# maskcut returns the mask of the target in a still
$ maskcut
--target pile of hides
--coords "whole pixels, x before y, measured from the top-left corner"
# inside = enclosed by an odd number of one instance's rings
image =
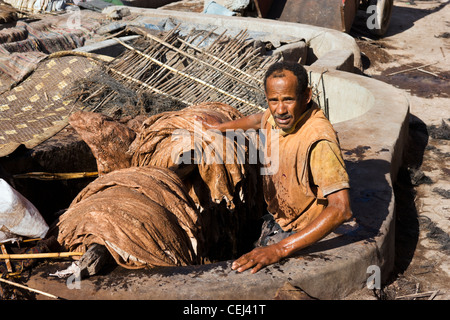
[[[222,103],[212,103],[208,102],[186,108],[180,111],[160,113],[145,120],[135,141],[130,147],[130,152],[133,156],[131,160],[131,166],[146,166],[151,165],[171,168],[183,178],[188,177],[193,171],[197,169],[202,182],[208,186],[207,193],[212,202],[219,203],[224,200],[230,210],[235,208],[233,200],[239,183],[244,180],[246,174],[248,159],[244,158],[242,162],[237,158],[247,156],[246,145],[241,145],[221,134],[215,135],[213,131],[205,130],[200,123],[202,119],[206,121],[210,119],[221,122],[225,122],[238,119],[243,115],[234,108]],[[203,208],[209,205],[202,201],[201,197],[205,194],[205,190],[195,190],[200,181],[196,181],[189,189],[191,197]],[[226,161],[228,149],[232,152],[231,161]],[[216,153],[212,151],[218,151],[223,154]],[[178,159],[184,160],[180,164]]]
[[[209,246],[205,249],[209,258],[213,260],[235,257],[249,249],[246,245],[251,238],[257,235],[253,233],[258,230],[257,222],[261,215],[263,200],[261,196],[259,178],[257,165],[249,164],[249,151],[257,142],[251,136],[237,132],[235,138],[205,129],[201,126],[200,120],[225,122],[243,117],[241,113],[234,108],[222,103],[207,102],[186,108],[180,111],[162,113],[146,119],[129,150],[132,166],[146,166],[151,165],[171,168],[182,178],[189,193],[202,214],[204,221],[204,236]]]
[[[59,218],[57,239],[59,243],[70,251],[86,252],[90,245],[96,244],[105,245],[118,264],[130,269],[157,266],[189,265],[198,263],[197,253],[203,243],[200,230],[201,222],[198,212],[187,194],[181,181],[173,172],[166,168],[148,167],[139,168],[135,167],[115,171],[98,178],[81,191],[79,195],[75,198],[67,211]]]
[[[14,7],[22,11],[32,12],[34,13],[48,11],[46,12],[56,11],[60,11],[64,9],[66,5],[66,0],[4,0],[8,3]]]
[[[116,261],[127,267],[142,266],[145,262],[147,266],[197,263],[201,261],[217,261],[236,256],[249,249],[245,245],[250,238],[257,238],[255,223],[261,216],[261,206],[264,202],[260,195],[256,165],[248,165],[248,147],[251,139],[246,136],[243,145],[225,135],[205,131],[201,126],[201,121],[230,121],[243,116],[234,108],[221,103],[204,103],[176,111],[169,111],[146,118],[140,117],[127,121],[116,121],[102,114],[82,111],[74,113],[70,119],[70,123],[90,147],[98,163],[99,178],[91,185],[77,197],[58,223],[59,229],[58,239],[71,250],[83,250],[93,243],[105,244],[110,248],[115,248],[139,259],[140,263],[127,264],[115,254]],[[109,179],[118,175],[137,183],[145,183],[142,174],[155,175],[142,170],[161,170],[173,179],[175,174],[184,188],[176,199],[162,203],[160,198],[172,188],[161,175],[139,189],[151,189],[150,198],[142,201],[156,202],[160,207],[148,209],[146,215],[155,215],[149,212],[164,212],[164,216],[182,210],[177,206],[182,205],[185,211],[194,210],[190,215],[194,228],[190,228],[189,237],[181,236],[172,222],[160,222],[172,226],[168,235],[164,229],[149,227],[137,221],[143,219],[141,210],[130,206],[123,200],[136,192],[136,186],[122,185],[114,191],[104,191],[95,185],[102,184],[112,185]],[[170,246],[171,255],[163,254],[163,248],[134,240],[135,235],[143,239],[154,238],[156,242]],[[232,164],[224,161],[210,161],[217,151],[227,151],[227,146],[233,158]],[[94,237],[87,236],[85,232],[73,232],[72,229],[88,225]],[[104,229],[115,234],[111,240],[103,238],[104,219],[110,221]],[[118,220],[126,217],[136,222],[134,226]],[[197,252],[188,245],[195,242],[198,247]],[[205,157],[195,159],[195,154],[200,151]],[[102,190],[102,195],[94,196],[95,190]],[[187,202],[193,204],[188,210]],[[85,194],[92,195],[88,200]],[[185,163],[178,162],[181,157]],[[155,254],[162,258],[155,259]]]
[[[46,53],[51,53],[64,50],[71,50],[84,45],[83,31],[69,30],[66,28],[55,28],[51,22],[40,21],[29,23],[22,21],[18,21],[15,27],[4,29],[0,31],[0,53],[26,52],[35,51]]]
[[[52,23],[48,22],[40,21],[29,23],[18,21],[15,27],[8,28],[0,30],[0,92],[9,90],[14,84],[18,83],[24,79],[35,70],[39,63],[53,52],[72,50],[84,45],[85,40],[81,32],[73,32],[52,27]]]
[[[1,0],[0,1],[0,23],[6,23],[17,20],[17,10],[10,5]]]
[[[101,23],[94,18],[83,14],[83,27],[78,26],[74,23],[69,23],[73,17],[72,13],[57,15],[46,15],[45,19],[31,18],[17,21],[12,27],[4,28],[0,30],[0,92],[8,90],[13,86],[23,80],[32,73],[41,61],[50,54],[62,51],[70,51],[85,45],[86,38],[92,37],[92,33],[100,27]],[[0,2],[0,11],[3,5]]]

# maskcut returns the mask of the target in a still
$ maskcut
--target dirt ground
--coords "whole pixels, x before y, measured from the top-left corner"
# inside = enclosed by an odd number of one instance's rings
[[[439,291],[435,297],[428,295],[419,299],[449,300],[450,296],[450,199],[450,127],[450,85],[450,36],[449,32],[450,20],[450,5],[447,1],[395,1],[390,28],[385,36],[379,39],[371,36],[364,31],[363,19],[357,20],[351,34],[355,37],[364,55],[365,74],[393,85],[403,90],[410,101],[411,107],[409,144],[405,157],[405,167],[401,170],[395,188],[397,203],[396,236],[396,260],[394,274],[381,290],[371,291],[364,289],[348,297],[348,299],[395,299],[410,294]]]

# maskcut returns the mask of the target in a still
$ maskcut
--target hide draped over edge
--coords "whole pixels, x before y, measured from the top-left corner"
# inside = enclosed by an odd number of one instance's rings
[[[133,167],[114,171],[98,178],[81,191],[71,204],[69,208],[60,218],[58,224],[58,241],[70,251],[85,252],[91,244],[96,243],[106,246],[118,264],[128,268],[139,268],[147,266],[189,265],[198,263],[197,256],[197,249],[201,249],[203,242],[200,229],[201,223],[200,217],[194,204],[185,191],[182,181],[169,169],[154,167]]]

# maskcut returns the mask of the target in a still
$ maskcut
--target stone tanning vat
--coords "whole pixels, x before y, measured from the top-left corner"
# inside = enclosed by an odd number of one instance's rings
[[[274,40],[303,38],[307,45],[306,67],[311,77],[311,83],[320,93],[316,101],[327,109],[330,120],[338,133],[350,178],[352,207],[354,218],[338,228],[324,239],[295,256],[268,267],[253,275],[246,272],[241,274],[231,270],[231,261],[185,267],[169,267],[135,271],[131,270],[116,269],[106,276],[99,275],[81,281],[79,289],[70,289],[64,280],[48,277],[41,268],[36,269],[26,285],[72,299],[272,299],[278,289],[287,282],[304,290],[308,295],[320,299],[339,299],[367,285],[368,279],[383,282],[391,273],[394,263],[395,217],[395,199],[393,187],[402,159],[408,128],[409,103],[403,93],[389,85],[360,74],[361,66],[360,51],[353,38],[341,32],[312,26],[263,19],[217,16],[182,12],[134,8],[130,8],[131,12],[139,14],[146,22],[156,24],[169,17],[183,24],[191,24],[209,31],[213,27],[227,30],[231,33],[246,29],[254,36],[267,37]],[[111,49],[112,43],[103,43],[80,49],[85,51],[106,53]]]

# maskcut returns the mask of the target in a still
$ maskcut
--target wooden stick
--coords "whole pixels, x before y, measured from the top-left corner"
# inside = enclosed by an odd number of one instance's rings
[[[9,273],[13,272],[12,267],[12,266],[9,259],[5,259],[6,267],[7,265],[7,270]],[[5,246],[3,245],[5,244],[1,244],[1,250],[3,254],[8,254]]]
[[[432,291],[420,293],[413,294],[396,297],[395,299],[411,298],[426,297],[427,297],[434,294],[433,299],[439,292],[439,290],[435,291]]]
[[[40,180],[65,180],[82,178],[91,177],[96,177],[98,176],[98,172],[89,172],[67,173],[57,173],[37,172],[29,172],[31,173],[19,174],[13,175],[14,178],[32,178]]]
[[[42,238],[32,238],[28,239],[22,240],[22,242],[30,242],[42,240]]]
[[[258,16],[259,18],[263,18],[259,5],[258,0],[254,0],[255,5],[257,10]]]
[[[433,63],[432,63],[416,67],[411,68],[396,72],[388,74],[387,76],[395,75],[397,74],[406,72],[415,70],[429,66],[433,65],[438,63],[439,62],[435,62]]]
[[[41,294],[55,299],[63,299],[59,297],[42,291],[25,286],[8,280],[0,278],[0,281],[6,283],[10,285],[16,286],[27,290]]]
[[[439,290],[435,290],[437,291],[434,291],[432,295],[430,296],[428,300],[433,300],[435,297],[439,292]]]
[[[97,60],[105,62],[112,62],[115,58],[109,56],[87,52],[77,51],[58,51],[53,53],[52,53],[47,56],[46,59],[56,58],[70,55],[86,57],[86,58],[90,58],[94,60]]]
[[[424,70],[420,68],[417,69],[417,70],[422,72],[425,73],[432,75],[439,78],[443,78],[441,76],[435,73],[425,70]]]
[[[258,79],[257,79],[253,76],[234,66],[224,60],[221,59],[208,52],[201,49],[191,44],[180,38],[178,38],[179,41],[186,45],[215,60],[230,68],[239,73],[245,76],[246,76],[252,80],[256,81],[262,84],[263,82],[262,80]]]
[[[24,259],[43,258],[60,258],[74,256],[80,256],[84,254],[81,252],[55,252],[53,253],[41,253],[19,254],[0,254],[0,259]]]

